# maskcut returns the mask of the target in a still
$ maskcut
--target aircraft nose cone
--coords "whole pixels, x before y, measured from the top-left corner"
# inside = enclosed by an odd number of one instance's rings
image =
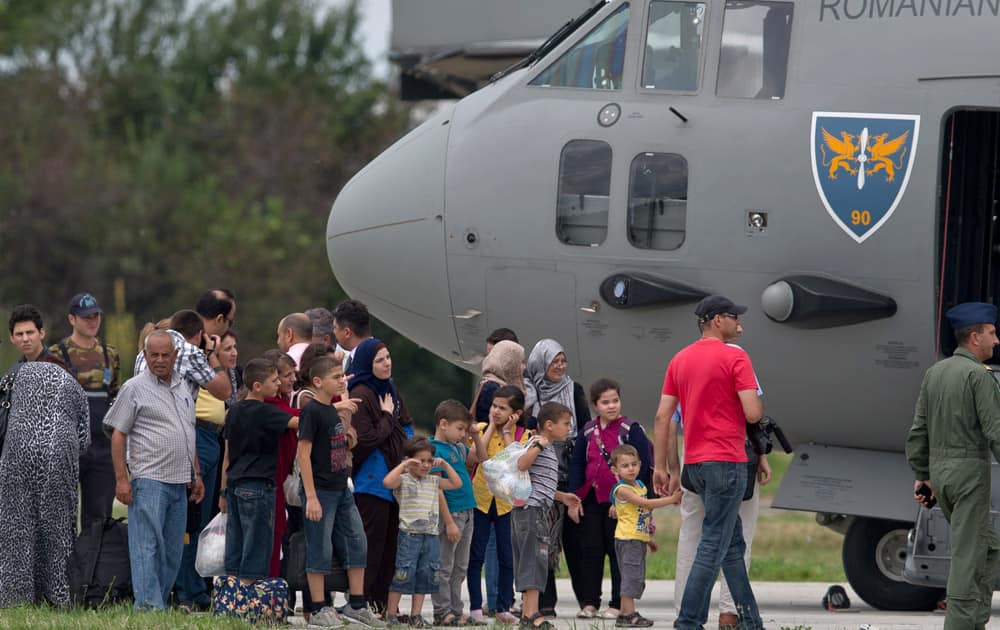
[[[330,265],[340,284],[350,296],[365,303],[375,316],[421,345],[439,348],[452,348],[457,355],[458,347],[450,305],[446,260],[444,217],[444,191],[449,123],[455,105],[451,105],[398,141],[352,178],[335,199],[327,224],[327,251]]]

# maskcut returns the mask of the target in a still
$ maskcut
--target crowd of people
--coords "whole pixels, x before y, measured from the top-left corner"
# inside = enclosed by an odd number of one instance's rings
[[[527,353],[512,330],[500,328],[487,338],[481,377],[469,404],[446,399],[434,410],[434,435],[421,437],[394,379],[390,349],[372,334],[366,305],[353,300],[287,315],[277,323],[276,348],[246,362],[239,362],[235,294],[214,288],[189,309],[143,328],[132,377],[120,385],[118,352],[99,338],[102,309],[92,294],[75,295],[69,305],[70,336],[47,348],[41,314],[29,304],[16,307],[9,320],[11,340],[22,353],[0,470],[45,480],[37,489],[0,494],[0,517],[16,526],[22,544],[0,544],[1,553],[21,556],[17,562],[0,561],[0,606],[29,602],[67,603],[66,564],[75,531],[78,483],[81,525],[111,516],[113,498],[128,506],[129,549],[135,605],[138,609],[209,609],[212,587],[194,568],[198,534],[219,510],[226,513],[225,572],[249,587],[261,579],[283,576],[292,532],[304,533],[307,588],[301,609],[313,625],[336,626],[344,619],[371,627],[403,624],[415,627],[484,625],[491,616],[501,623],[548,629],[557,604],[556,569],[563,554],[581,619],[605,618],[624,628],[653,625],[635,609],[644,589],[646,552],[655,549],[653,509],[679,503],[683,520],[678,552],[677,628],[701,627],[707,617],[711,589],[721,567],[731,596],[724,595],[719,627],[761,627],[747,572],[760,483],[771,479],[766,457],[755,455],[746,441],[745,423],[761,419],[760,388],[746,352],[731,343],[740,335],[743,308],[718,295],[704,299],[695,312],[702,337],[670,361],[656,419],[656,439],[651,441],[640,423],[625,416],[620,384],[606,377],[585,388],[566,373],[567,353],[555,339],[541,339]],[[517,507],[492,494],[482,464],[516,442],[526,446],[516,465],[531,479],[531,494]],[[336,609],[323,580],[338,566],[348,575],[347,605]],[[683,485],[676,440],[683,407],[685,440]],[[602,594],[605,560],[610,560],[611,593]],[[432,596],[432,619],[423,617],[424,595]],[[409,612],[399,611],[401,594],[412,595]]]

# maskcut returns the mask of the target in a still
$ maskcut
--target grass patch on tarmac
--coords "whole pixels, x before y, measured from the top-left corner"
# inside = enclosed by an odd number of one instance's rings
[[[118,606],[99,611],[89,610],[66,610],[40,606],[36,607],[20,607],[4,609],[0,618],[0,629],[5,630],[59,630],[184,629],[194,630],[209,629],[235,629],[245,630],[251,626],[245,622],[231,618],[215,617],[208,615],[191,615],[173,611],[138,613],[133,611],[130,606]]]

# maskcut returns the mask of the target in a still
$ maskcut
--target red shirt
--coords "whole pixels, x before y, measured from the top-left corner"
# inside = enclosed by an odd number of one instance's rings
[[[683,414],[684,436],[684,464],[691,464],[712,461],[747,463],[745,445],[746,433],[744,412],[737,392],[745,390],[757,390],[758,386],[749,357],[744,350],[728,345],[717,339],[711,338],[700,340],[683,349],[671,360],[666,373],[662,393],[679,398]]]

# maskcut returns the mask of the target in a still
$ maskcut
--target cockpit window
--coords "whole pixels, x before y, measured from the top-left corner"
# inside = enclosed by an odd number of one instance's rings
[[[650,3],[642,79],[642,86],[648,89],[693,92],[698,90],[700,61],[706,18],[706,4],[702,2],[685,2],[654,0]]]
[[[726,2],[717,85],[717,96],[778,100],[784,97],[794,6],[789,2],[770,2],[762,1],[730,0]]]
[[[684,243],[686,231],[686,213],[688,178],[688,163],[682,155],[668,153],[641,153],[632,161],[630,177],[628,209],[628,238],[631,244],[639,249],[675,250]]]
[[[627,4],[623,4],[585,37],[530,82],[532,86],[581,88],[604,90],[620,90],[624,65],[629,9]]]
[[[607,236],[612,162],[612,149],[608,143],[595,140],[573,140],[566,144],[561,153],[557,200],[556,232],[560,241],[568,245],[595,246],[602,244]]]

